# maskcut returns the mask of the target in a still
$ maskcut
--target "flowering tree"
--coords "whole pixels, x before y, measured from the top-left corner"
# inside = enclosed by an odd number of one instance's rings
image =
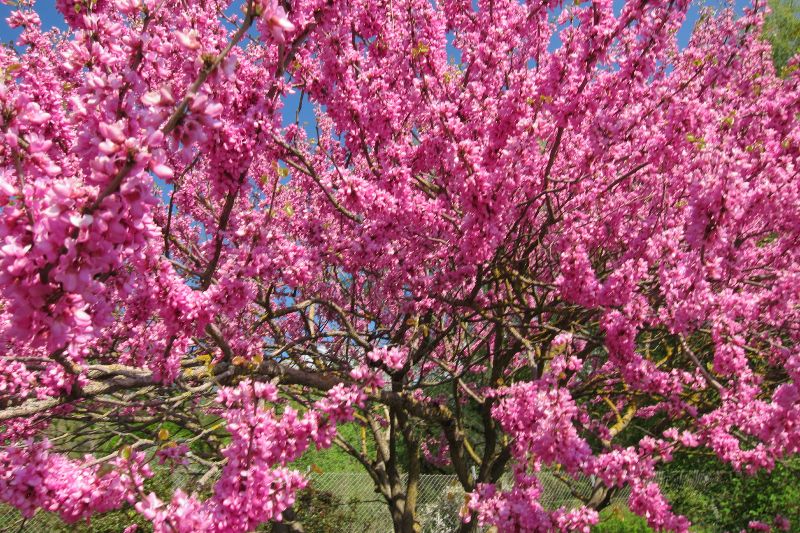
[[[799,73],[776,78],[757,5],[736,20],[730,12],[703,15],[689,46],[679,50],[674,37],[688,8],[687,0],[632,0],[615,13],[611,0],[579,2],[495,0],[253,0],[232,5],[224,1],[57,0],[70,30],[43,32],[35,7],[23,0],[7,22],[22,31],[15,48],[1,48],[0,301],[0,499],[29,515],[46,508],[71,522],[130,503],[160,531],[247,531],[266,521],[280,521],[307,480],[290,465],[310,447],[340,446],[361,463],[388,504],[397,531],[417,531],[418,479],[425,462],[450,465],[470,497],[463,508],[464,532],[493,523],[503,531],[587,530],[616,489],[631,487],[629,506],[657,529],[685,531],[689,521],[672,513],[653,476],[680,449],[703,447],[744,472],[768,469],[800,448],[800,182]],[[166,502],[143,490],[156,460],[193,460],[210,469],[200,486],[219,475],[208,498],[178,491]],[[542,507],[536,471],[551,468],[569,485],[589,476],[594,490],[577,509]],[[335,428],[344,421],[361,426],[361,442],[346,440]],[[290,121],[289,101],[314,119],[308,127]],[[513,473],[513,487],[496,484],[504,472]]]

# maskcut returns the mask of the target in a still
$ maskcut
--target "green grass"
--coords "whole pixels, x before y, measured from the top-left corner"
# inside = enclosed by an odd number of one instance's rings
[[[651,533],[653,530],[647,526],[646,520],[630,512],[627,508],[615,506],[601,511],[600,522],[591,530],[596,533]]]

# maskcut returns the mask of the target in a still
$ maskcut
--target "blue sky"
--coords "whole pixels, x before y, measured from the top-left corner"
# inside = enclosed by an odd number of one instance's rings
[[[685,22],[678,34],[678,39],[681,46],[688,44],[692,29],[699,18],[700,9],[705,5],[718,8],[730,5],[724,0],[705,0],[693,2],[690,8]],[[53,27],[66,28],[62,15],[56,10],[54,1],[42,0],[37,0],[36,5],[44,28],[48,29]],[[19,29],[11,30],[4,21],[15,8],[0,2],[0,41],[7,42],[14,41],[20,33]],[[284,115],[284,123],[294,123],[299,95],[295,94],[288,97],[285,102]],[[301,124],[307,126],[313,121],[312,107],[304,102],[303,108],[300,116]],[[732,0],[737,14],[741,14],[744,8],[750,4],[750,0]],[[619,12],[624,4],[624,0],[614,0],[615,11]],[[453,50],[454,55],[458,55],[457,51]]]
[[[721,0],[707,0],[703,2],[693,2],[684,25],[678,35],[679,40],[682,45],[686,44],[691,34],[691,29],[698,19],[700,8],[703,4],[714,7],[724,7],[728,3]],[[65,27],[62,16],[55,8],[54,2],[45,0],[38,0],[37,9],[45,28],[58,27]],[[15,7],[0,4],[0,17],[3,21],[0,25],[0,40],[5,42],[14,40],[19,33],[8,28],[5,20]],[[736,12],[740,14],[745,6],[751,3],[747,0],[732,0],[735,6]],[[624,0],[614,0],[615,8],[619,9],[624,4]]]
[[[723,0],[706,0],[702,2],[694,2],[689,10],[686,21],[678,34],[679,45],[683,46],[687,44],[693,28],[699,17],[700,10],[703,5],[714,7],[725,7],[729,4]],[[55,8],[54,2],[45,0],[38,0],[37,9],[45,29],[56,27],[66,29],[62,16]],[[0,41],[7,42],[14,41],[19,34],[20,30],[10,30],[5,20],[15,7],[0,3]],[[299,94],[296,93],[287,97],[284,103],[284,124],[294,123]],[[308,128],[313,126],[314,117],[311,104],[304,102],[300,117],[301,126]],[[157,185],[162,192],[162,199],[166,204],[169,200],[169,195],[173,187],[156,178]],[[749,0],[733,0],[736,14],[741,14],[744,8],[750,4]],[[618,13],[624,3],[624,0],[614,0],[615,9]],[[459,55],[457,51],[453,50],[455,57]]]

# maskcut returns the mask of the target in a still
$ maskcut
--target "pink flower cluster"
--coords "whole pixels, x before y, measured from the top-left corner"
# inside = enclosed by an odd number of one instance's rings
[[[16,361],[8,361],[4,359],[0,359],[0,405],[13,398],[26,398],[32,394],[35,383],[35,375],[29,371],[23,363]]]
[[[185,466],[189,464],[189,460],[185,457],[190,448],[184,443],[179,444],[173,443],[169,444],[160,449],[156,452],[159,464],[169,463],[173,465],[180,464]]]
[[[544,466],[558,466],[572,476],[596,476],[607,487],[631,486],[629,505],[631,510],[647,518],[649,525],[654,528],[673,531],[688,531],[688,520],[672,513],[670,506],[653,479],[655,475],[655,459],[669,458],[669,444],[648,438],[641,441],[638,448],[616,449],[595,455],[586,441],[578,432],[579,426],[588,422],[566,389],[555,386],[550,376],[538,382],[515,385],[504,391],[499,403],[493,408],[493,416],[498,419],[507,433],[515,438],[514,455],[518,462],[514,472],[515,486],[509,491],[498,491],[494,485],[482,485],[472,495],[470,505],[478,514],[481,524],[498,524],[502,530],[548,531],[554,529],[588,531],[591,524],[596,523],[598,516],[594,510],[583,507],[567,513],[563,510],[546,512],[540,503],[541,489],[535,474]]]
[[[384,364],[389,369],[395,371],[402,369],[406,363],[408,358],[408,350],[401,347],[390,347],[383,346],[376,348],[367,353],[367,358],[371,361]]]
[[[0,500],[19,509],[25,517],[29,518],[40,508],[56,513],[64,520],[69,523],[88,518],[94,514],[118,508],[127,502],[133,503],[137,491],[141,490],[144,479],[152,474],[145,461],[145,454],[135,451],[127,458],[119,457],[111,461],[111,470],[101,474],[101,464],[93,466],[69,459],[52,451],[49,442],[28,440],[24,445],[8,446],[0,449],[0,463],[3,467],[0,477]]]
[[[583,533],[590,533],[591,527],[599,521],[599,514],[595,510],[584,508],[569,510],[562,507],[554,511],[546,510],[539,501],[542,494],[542,489],[537,477],[518,470],[515,474],[515,486],[509,491],[499,493],[494,485],[481,485],[471,496],[469,504],[471,508],[477,510],[479,523],[484,524],[494,524],[502,531],[550,532],[555,531],[579,531]]]
[[[269,520],[281,521],[282,512],[293,505],[296,491],[306,486],[307,482],[299,472],[285,467],[304,453],[312,443],[321,448],[330,446],[338,423],[352,419],[354,408],[363,405],[363,392],[356,388],[337,385],[315,404],[315,408],[302,415],[286,404],[279,415],[268,405],[279,401],[277,388],[272,383],[244,380],[237,387],[221,388],[216,401],[227,409],[223,412],[232,440],[223,453],[227,460],[220,480],[215,484],[213,497],[203,502],[180,491],[175,493],[171,502],[167,505],[152,494],[136,503],[136,509],[153,523],[156,531],[178,531],[182,532],[203,531],[248,531]]]

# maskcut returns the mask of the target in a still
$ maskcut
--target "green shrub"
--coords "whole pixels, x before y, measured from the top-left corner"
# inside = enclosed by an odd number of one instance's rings
[[[755,520],[771,523],[778,514],[789,520],[794,531],[800,531],[800,463],[796,460],[777,464],[772,473],[764,472],[751,476],[738,473],[715,459],[700,460],[696,470],[710,474],[708,480],[700,484],[694,483],[684,486],[674,483],[668,484],[665,491],[676,512],[686,515],[698,529],[709,531],[739,531],[747,528],[750,521]]]

